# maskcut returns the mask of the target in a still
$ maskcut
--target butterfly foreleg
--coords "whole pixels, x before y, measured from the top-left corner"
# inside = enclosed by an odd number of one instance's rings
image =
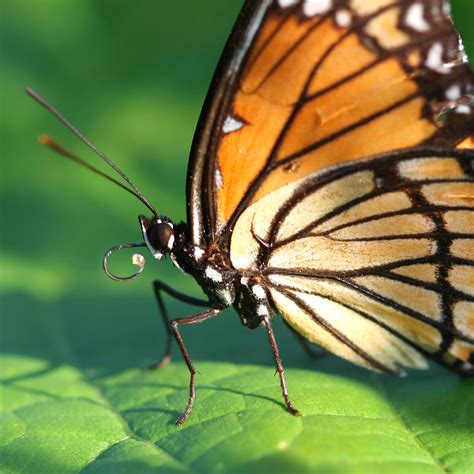
[[[281,388],[283,397],[288,410],[295,416],[301,416],[301,413],[293,406],[289,397],[284,374],[284,370],[282,362],[274,334],[269,316],[265,316],[262,318],[262,322],[267,332],[268,339],[273,353],[277,371],[279,375]]]
[[[195,400],[195,383],[194,379],[196,372],[189,354],[178,328],[179,325],[188,325],[200,323],[210,318],[217,316],[222,311],[219,309],[209,309],[194,316],[178,318],[170,322],[170,327],[172,332],[176,340],[184,358],[187,366],[190,372],[190,391],[188,403],[182,415],[176,420],[176,424],[181,425],[185,422],[191,411]]]
[[[170,325],[170,322],[167,310],[163,300],[162,293],[163,292],[182,302],[196,306],[200,306],[209,308],[210,305],[208,301],[198,299],[179,292],[175,290],[159,280],[154,280],[153,285],[154,291],[158,306],[166,331],[167,337],[165,349],[165,353],[161,360],[152,364],[147,368],[152,369],[157,369],[165,366],[171,361],[172,343],[173,337]]]

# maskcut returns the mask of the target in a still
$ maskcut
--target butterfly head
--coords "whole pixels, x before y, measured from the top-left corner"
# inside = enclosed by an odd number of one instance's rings
[[[174,225],[170,220],[163,216],[154,216],[151,220],[140,214],[139,220],[144,240],[151,253],[156,259],[160,259],[163,255],[172,251],[175,241],[175,236]]]

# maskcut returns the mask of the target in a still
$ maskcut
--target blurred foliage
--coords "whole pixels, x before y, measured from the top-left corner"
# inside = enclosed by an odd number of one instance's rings
[[[171,424],[186,400],[187,370],[179,360],[159,373],[148,374],[139,369],[160,355],[164,337],[151,292],[151,280],[157,276],[180,290],[198,293],[195,284],[166,262],[149,262],[143,277],[129,284],[114,283],[103,275],[100,265],[104,251],[115,243],[141,240],[136,216],[146,210],[126,193],[40,147],[36,136],[46,131],[71,150],[105,170],[99,160],[23,92],[30,85],[52,102],[133,179],[158,210],[176,220],[185,219],[184,193],[187,159],[197,117],[218,57],[242,1],[236,0],[164,1],[134,0],[0,0],[0,60],[2,103],[0,135],[1,163],[1,338],[4,423],[0,439],[0,458],[6,472],[74,472],[86,465],[93,472],[170,472],[191,468],[197,472],[230,468],[250,472],[315,472],[368,472],[385,452],[386,472],[446,472],[466,472],[474,457],[472,427],[473,385],[438,370],[399,381],[376,376],[331,357],[315,363],[308,360],[279,322],[277,330],[296,404],[308,417],[296,421],[281,409],[277,381],[272,376],[272,361],[263,334],[241,328],[235,314],[185,334],[190,350],[204,376],[198,379],[198,403],[188,428],[180,429]],[[463,34],[467,52],[474,58],[474,1],[458,0],[452,2],[456,21]],[[172,315],[187,315],[192,309],[172,303]],[[129,271],[127,263],[115,262],[118,270]]]
[[[100,269],[100,261],[105,250],[115,243],[141,240],[136,216],[146,210],[140,203],[118,188],[63,160],[38,145],[36,136],[47,131],[62,144],[102,169],[107,168],[51,116],[25,95],[24,86],[32,86],[54,104],[125,171],[159,210],[177,221],[185,219],[184,187],[189,149],[200,108],[221,50],[239,8],[240,1],[189,1],[155,2],[140,0],[130,5],[129,1],[2,0],[1,30],[3,110],[1,140],[3,149],[1,186],[3,219],[2,254],[9,272],[2,272],[2,284],[12,289],[21,289],[42,297],[100,291],[148,294],[150,282],[145,278],[119,288],[105,278]],[[165,265],[150,264],[145,273],[150,279],[157,274],[174,283],[181,279],[190,288],[192,283]]]
[[[63,160],[38,145],[36,138],[41,133],[48,132],[66,147],[104,169],[102,163],[53,118],[24,94],[24,86],[32,86],[53,103],[130,176],[159,211],[175,220],[186,219],[184,194],[187,159],[197,117],[220,52],[240,6],[241,0],[160,1],[138,0],[132,3],[124,0],[0,0],[2,107],[1,143],[3,151],[1,175],[2,228],[0,256],[5,263],[1,278],[3,287],[29,292],[43,298],[71,293],[96,292],[146,294],[150,291],[146,277],[121,287],[105,278],[100,270],[100,261],[105,250],[115,243],[141,240],[136,216],[147,209],[120,189]],[[462,31],[467,51],[474,57],[473,3],[469,0],[452,1],[457,22]],[[158,275],[189,290],[193,282],[161,263],[148,265],[145,275]]]

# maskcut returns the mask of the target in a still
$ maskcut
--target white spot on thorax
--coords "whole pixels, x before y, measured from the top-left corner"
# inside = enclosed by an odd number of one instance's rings
[[[425,32],[429,30],[430,26],[423,16],[423,5],[420,3],[415,3],[408,8],[405,19],[406,25],[416,31],[421,32]]]
[[[256,299],[262,300],[266,298],[266,293],[264,289],[261,285],[257,284],[252,286],[252,290],[253,294],[258,298]]]
[[[207,266],[205,272],[205,276],[215,282],[222,282],[222,275],[215,269],[210,266]]]
[[[222,129],[222,133],[227,134],[236,131],[242,128],[244,124],[242,121],[238,120],[230,115],[225,119]]]
[[[336,24],[340,27],[345,28],[351,25],[352,19],[350,12],[347,10],[342,9],[337,11],[335,17]]]
[[[457,106],[455,110],[457,114],[464,114],[468,115],[471,113],[471,109],[468,105],[464,104],[461,104]]]
[[[246,286],[248,285],[249,279],[246,277],[242,277],[240,281],[241,283],[242,284]]]
[[[442,58],[443,50],[443,46],[441,42],[437,42],[429,49],[425,63],[426,66],[432,69],[438,69],[442,67],[443,63]]]
[[[195,246],[197,247],[194,247],[194,256],[196,260],[200,260],[204,254],[205,252],[204,250],[199,247]]]
[[[257,306],[257,315],[262,316],[269,316],[268,308],[265,305],[261,304]]]
[[[303,12],[306,16],[310,17],[316,15],[323,14],[329,11],[332,7],[332,0],[305,0],[303,7]]]
[[[298,3],[298,0],[279,0],[279,3],[280,7],[285,8],[289,7]]]
[[[459,85],[455,84],[451,86],[446,90],[445,95],[448,100],[455,101],[462,97],[462,93],[461,88]]]
[[[229,290],[224,289],[222,290],[218,290],[217,293],[223,302],[224,300],[226,304],[230,306],[233,302],[233,299],[231,294]]]

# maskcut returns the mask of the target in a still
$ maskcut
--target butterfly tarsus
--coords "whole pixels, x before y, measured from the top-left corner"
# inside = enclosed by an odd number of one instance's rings
[[[276,370],[279,374],[280,382],[282,393],[287,409],[295,416],[301,416],[301,413],[293,405],[289,397],[285,379],[284,370],[278,347],[276,341],[270,319],[268,316],[262,317],[262,322],[264,325],[267,332],[268,339],[273,353],[276,366]]]
[[[188,325],[200,323],[208,319],[216,316],[220,314],[222,310],[216,309],[210,309],[190,317],[178,318],[170,322],[171,331],[174,335],[190,373],[189,397],[187,405],[183,413],[176,421],[176,425],[183,425],[191,412],[195,399],[195,375],[197,372],[194,367],[191,359],[178,328],[179,325]]]
[[[161,360],[151,364],[146,368],[149,370],[154,370],[162,368],[170,363],[172,356],[172,347],[173,335],[171,329],[169,316],[161,294],[163,292],[182,302],[195,306],[209,307],[210,306],[209,302],[195,298],[179,292],[159,280],[155,280],[153,283],[153,287],[159,310],[161,316],[166,330],[167,338],[165,348],[165,353]]]

